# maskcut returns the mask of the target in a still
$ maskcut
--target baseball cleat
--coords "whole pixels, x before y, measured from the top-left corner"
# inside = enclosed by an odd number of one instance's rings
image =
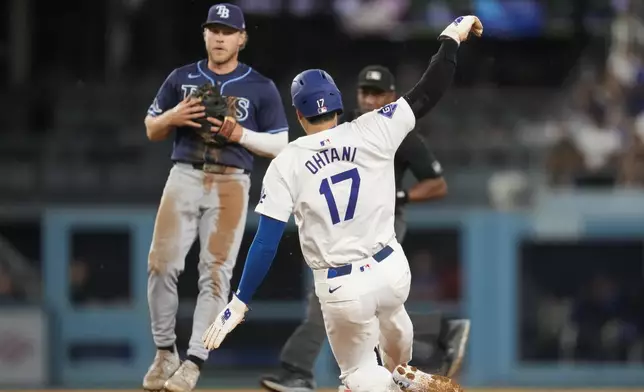
[[[448,322],[448,331],[445,346],[447,351],[443,367],[445,376],[451,378],[458,372],[462,365],[469,336],[471,320],[463,319],[458,320],[453,320]]]
[[[143,384],[143,390],[153,392],[162,390],[166,381],[175,373],[180,366],[181,362],[175,348],[175,353],[165,350],[157,350],[154,360],[148,371],[144,377]]]
[[[200,373],[199,367],[190,360],[186,360],[181,365],[177,371],[165,382],[164,386],[165,392],[191,392],[196,386]]]
[[[283,370],[280,374],[263,376],[260,380],[260,385],[269,391],[278,392],[314,392],[316,388],[315,382],[311,379],[304,376]]]
[[[425,373],[412,366],[406,364],[398,366],[394,371],[393,376],[394,380],[403,392],[425,392],[429,391],[452,392],[464,392],[460,385],[449,378],[442,376]]]

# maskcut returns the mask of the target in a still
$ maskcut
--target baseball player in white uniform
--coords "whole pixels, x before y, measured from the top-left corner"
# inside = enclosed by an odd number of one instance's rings
[[[253,294],[268,271],[289,217],[294,214],[305,261],[313,271],[316,295],[319,299],[330,344],[341,371],[340,380],[353,392],[426,391],[432,388],[449,391],[459,389],[458,385],[443,377],[425,374],[407,365],[412,357],[413,326],[404,306],[410,290],[411,276],[407,259],[394,234],[395,185],[394,178],[394,156],[401,142],[414,127],[417,119],[428,113],[450,85],[455,71],[457,50],[461,42],[466,40],[471,32],[478,36],[482,35],[482,25],[474,15],[455,19],[440,35],[441,45],[417,85],[396,101],[361,116],[349,123],[337,124],[343,106],[340,92],[329,74],[319,69],[306,70],[292,80],[291,95],[298,118],[307,135],[292,142],[272,161],[264,177],[262,194],[256,210],[260,215],[258,231],[250,248],[238,290],[230,302],[204,334],[204,346],[209,349],[217,349],[224,339],[243,319]],[[379,366],[373,348],[379,344],[385,366]]]

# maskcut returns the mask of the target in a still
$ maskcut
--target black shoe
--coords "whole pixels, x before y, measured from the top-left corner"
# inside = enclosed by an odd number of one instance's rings
[[[282,369],[276,374],[262,376],[260,380],[260,385],[269,391],[280,392],[314,392],[316,388],[314,380],[305,376]]]
[[[443,375],[450,378],[461,368],[464,357],[470,330],[470,320],[466,319],[460,319],[456,320],[448,321],[448,330],[444,342],[442,342],[446,351],[443,367]]]

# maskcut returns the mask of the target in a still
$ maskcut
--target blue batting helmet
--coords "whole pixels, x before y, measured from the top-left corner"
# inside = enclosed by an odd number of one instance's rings
[[[293,106],[307,118],[314,117],[326,113],[337,111],[340,115],[343,111],[343,107],[341,94],[333,79],[328,73],[323,70],[317,69],[311,69],[303,72],[296,76],[293,81],[291,87],[291,94]]]

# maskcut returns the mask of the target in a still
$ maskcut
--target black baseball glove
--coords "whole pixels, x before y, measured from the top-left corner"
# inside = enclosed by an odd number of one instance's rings
[[[229,141],[230,136],[237,123],[234,113],[235,113],[234,100],[221,95],[219,89],[208,82],[195,90],[190,96],[200,99],[202,104],[205,108],[206,116],[195,120],[201,125],[197,132],[203,138],[206,143],[219,147],[224,147]],[[212,117],[222,121],[222,125],[215,131],[212,124],[208,121],[206,117]]]

